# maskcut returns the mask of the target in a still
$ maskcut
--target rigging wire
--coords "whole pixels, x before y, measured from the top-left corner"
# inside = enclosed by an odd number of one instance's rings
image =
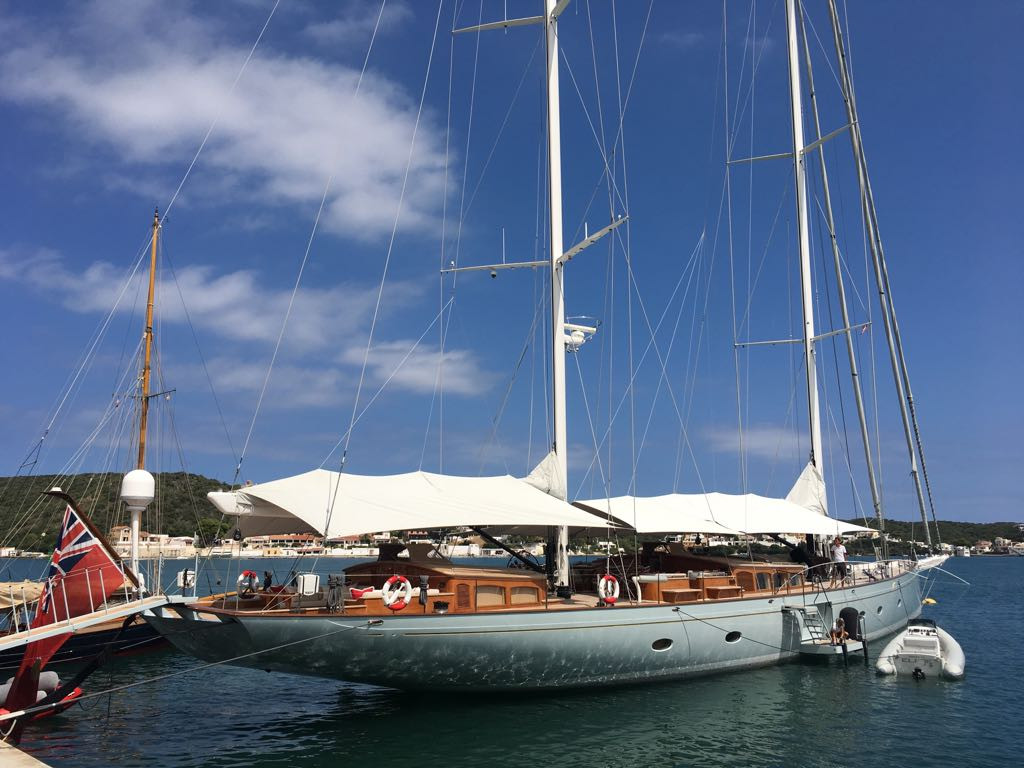
[[[335,453],[346,441],[354,428],[368,411],[413,354],[427,334],[439,320],[443,318],[445,312],[455,300],[453,296],[442,307],[415,342],[354,418],[348,430],[343,434],[320,463],[319,467],[323,468]]]
[[[319,206],[314,220],[281,326],[248,430],[236,467],[231,487],[236,486],[249,443],[260,411],[300,285],[304,270],[307,265],[322,214],[336,174],[336,162],[341,146],[336,144],[330,166],[331,170],[326,181]],[[382,0],[371,35],[369,43],[352,98],[353,104],[358,97],[386,4],[386,0]]]
[[[448,185],[449,181],[453,92],[455,34],[450,37],[445,138],[445,150],[442,204],[442,216],[439,253],[438,302],[439,306],[444,306],[445,282],[444,275],[447,239],[448,213]],[[436,401],[438,412],[438,464],[443,465],[444,412],[443,385],[445,341],[445,320],[438,327],[439,353],[437,371],[427,417],[423,443],[419,465],[419,471],[423,470],[434,409]],[[456,28],[459,6],[455,5],[453,10],[452,29]],[[455,277],[453,273],[451,292],[454,297]]]
[[[347,457],[351,436],[357,417],[361,394],[380,310],[380,306],[393,252],[413,159],[417,136],[424,105],[430,73],[435,51],[443,4],[439,4],[424,80],[414,125],[395,217],[386,253],[383,270],[378,289],[354,400],[350,423],[344,438],[344,447],[341,453],[339,471],[343,471]],[[333,499],[326,518],[329,524],[333,503]]]
[[[510,375],[502,398],[496,413],[492,420],[492,428],[486,442],[480,452],[480,462],[478,468],[478,474],[482,474],[487,455],[494,442],[498,440],[498,430],[514,384],[527,353],[534,346],[533,341],[544,307],[544,302],[538,302],[535,308],[533,320],[524,340],[523,346]],[[506,464],[506,473],[508,468]]]
[[[214,384],[204,355],[200,346],[198,336],[185,300],[173,263],[171,256],[166,246],[167,237],[165,232],[163,251],[167,266],[175,286],[191,336],[196,348],[204,375],[216,408],[220,424],[225,436],[234,463],[237,463],[239,456],[234,446]]]

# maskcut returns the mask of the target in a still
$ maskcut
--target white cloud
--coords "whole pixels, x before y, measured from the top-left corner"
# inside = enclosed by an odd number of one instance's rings
[[[275,410],[309,407],[330,407],[352,402],[365,349],[353,346],[344,352],[340,361],[333,363],[322,359],[308,365],[278,362],[274,368],[263,406]],[[385,392],[410,392],[416,394],[428,394],[434,391],[440,354],[436,349],[417,350],[402,364],[413,343],[405,341],[384,342],[371,351],[367,369],[367,384],[362,397],[364,407],[379,387],[387,382]],[[239,357],[220,357],[207,362],[207,368],[218,392],[258,394],[263,385],[269,359],[252,360]],[[455,349],[444,354],[445,374],[441,385],[448,394],[475,395],[487,389],[494,377],[481,370],[469,352]],[[205,374],[199,366],[179,367],[178,372],[199,384],[205,381]]]
[[[316,206],[330,171],[336,172],[323,226],[334,232],[361,238],[373,238],[389,232],[395,217],[419,96],[373,70],[365,75],[358,99],[352,98],[359,72],[352,66],[272,50],[270,33],[233,92],[230,87],[248,52],[249,43],[234,43],[216,20],[183,15],[184,6],[149,3],[95,3],[76,9],[77,23],[37,25],[28,20],[6,20],[5,27],[19,30],[0,57],[0,99],[43,109],[66,136],[70,147],[82,139],[111,150],[103,174],[121,184],[138,174],[126,170],[134,165],[162,171],[171,190],[212,122],[218,121],[187,191],[205,203],[219,198],[223,190],[203,190],[207,184],[227,184],[232,194],[257,204]],[[443,131],[428,114],[421,124],[401,221],[406,230],[434,230],[445,193]],[[346,34],[363,35],[359,14],[341,21]],[[399,5],[389,18],[394,25],[412,11]],[[149,27],[158,16],[161,34],[155,35]]]
[[[158,318],[164,322],[182,323],[189,319],[196,325],[226,339],[245,342],[274,343],[278,337],[291,294],[291,286],[268,288],[257,273],[249,270],[219,273],[209,266],[183,266],[176,270],[177,285],[165,275],[158,282],[159,308]],[[114,305],[127,277],[127,271],[104,261],[95,262],[80,272],[71,271],[56,252],[41,249],[28,256],[16,257],[9,251],[0,250],[0,278],[19,282],[43,293],[58,297],[66,308],[81,313],[106,313]],[[299,352],[311,351],[339,343],[365,326],[376,301],[377,286],[341,284],[325,287],[301,287],[297,293],[289,320],[286,337],[289,347]],[[386,306],[400,306],[418,295],[420,289],[412,283],[391,282],[385,289]],[[139,271],[117,307],[120,312],[129,312],[145,275]],[[178,292],[179,288],[188,308],[187,317]]]
[[[769,459],[774,459],[781,456],[786,457],[790,456],[794,445],[794,432],[792,428],[769,426],[753,426],[745,429],[743,433],[742,451],[748,456]],[[740,454],[740,438],[736,429],[714,427],[703,431],[710,444],[711,450],[717,453]],[[804,445],[806,446],[806,436],[804,436]]]
[[[361,43],[365,46],[370,37],[380,15],[378,34],[388,31],[405,23],[413,18],[413,12],[406,3],[393,0],[385,5],[381,13],[380,3],[366,3],[362,1],[349,0],[345,8],[338,14],[339,18],[324,22],[315,22],[308,24],[304,30],[305,34],[318,44],[326,46],[345,45]]]
[[[256,271],[245,270],[217,273],[209,266],[185,266],[176,270],[177,284],[165,276],[158,280],[159,322],[180,324],[190,319],[195,326],[230,341],[254,345],[252,353],[212,360],[208,365],[218,391],[260,391],[272,344],[276,342],[291,294],[291,287],[267,288]],[[351,341],[364,338],[377,297],[377,286],[342,284],[333,286],[301,288],[296,296],[285,337],[287,360],[278,360],[268,392],[273,396],[273,407],[331,406],[352,396],[366,348]],[[376,386],[387,383],[387,390],[427,394],[435,390],[439,362],[443,365],[442,391],[458,395],[477,395],[489,389],[496,377],[482,369],[470,350],[453,349],[442,352],[436,347],[407,340],[380,341],[373,347],[367,360],[368,382]],[[57,299],[73,312],[103,314],[113,307],[127,279],[126,271],[106,262],[95,262],[79,273],[69,269],[57,253],[43,248],[24,256],[0,249],[0,280],[14,282]],[[417,283],[391,282],[386,288],[382,306],[406,306],[421,293]],[[131,312],[136,301],[144,301],[146,275],[140,270],[123,294],[117,310],[123,313]],[[188,309],[187,317],[178,292],[179,287]],[[305,358],[316,358],[311,364],[301,364]],[[204,381],[197,367],[195,381]]]
[[[307,366],[277,363],[274,367],[263,406],[273,410],[308,407],[330,407],[346,401],[354,390],[355,377],[350,372],[326,366]],[[217,391],[222,392],[259,394],[266,376],[269,359],[255,361],[236,358],[218,358],[207,362],[207,368]],[[197,382],[204,380],[205,373],[196,366],[185,373]]]
[[[673,30],[664,32],[661,37],[662,41],[667,44],[685,51],[699,47],[704,43],[707,37],[704,33],[696,31]]]
[[[420,393],[431,393],[439,384],[446,393],[472,395],[488,390],[494,380],[494,375],[482,370],[470,352],[466,350],[450,349],[443,352],[435,346],[421,345],[412,351],[415,341],[397,340],[377,344],[371,348],[367,361],[367,368],[371,381],[381,385],[390,378],[389,387]],[[361,367],[365,353],[365,347],[352,346],[343,353],[343,362]],[[443,366],[442,380],[438,380],[438,363]]]

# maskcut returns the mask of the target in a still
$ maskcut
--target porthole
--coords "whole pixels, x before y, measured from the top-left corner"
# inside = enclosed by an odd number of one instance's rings
[[[739,641],[742,637],[742,633],[738,631],[732,631],[727,633],[724,640],[728,643],[735,643]]]
[[[882,606],[878,606],[876,610],[877,615],[881,615],[883,611],[883,607]]]
[[[655,652],[665,651],[671,648],[673,644],[673,640],[668,638],[662,638],[653,642],[651,647]]]
[[[897,601],[897,607],[903,606],[902,605],[902,600],[900,597]]]

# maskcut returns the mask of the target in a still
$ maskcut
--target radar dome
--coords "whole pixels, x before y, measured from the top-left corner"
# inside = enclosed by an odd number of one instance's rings
[[[137,469],[129,472],[124,476],[121,488],[121,498],[127,506],[145,508],[153,501],[155,494],[155,481],[153,475],[145,470]]]

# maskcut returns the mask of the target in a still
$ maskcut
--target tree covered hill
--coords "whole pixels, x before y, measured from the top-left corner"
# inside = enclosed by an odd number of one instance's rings
[[[972,546],[979,540],[993,541],[998,537],[1018,541],[1024,538],[1024,534],[1018,528],[1019,523],[1009,522],[975,523],[967,522],[945,521],[939,520],[939,532],[942,542],[955,546]],[[922,524],[905,521],[886,519],[885,526],[887,536],[891,538],[895,537],[904,541],[924,541],[925,536]],[[868,527],[877,528],[875,521],[871,521]],[[863,520],[851,520],[852,523],[863,524]]]
[[[105,534],[113,525],[128,524],[128,514],[119,500],[121,473],[86,473],[67,477],[46,475],[0,478],[0,546],[39,551],[50,551],[63,514],[63,502],[39,495],[57,484],[74,497],[82,510],[87,513]],[[212,532],[221,516],[206,498],[207,491],[227,489],[227,483],[207,477],[177,473],[156,473],[156,500],[143,515],[142,528],[152,533],[165,533],[173,536]]]

